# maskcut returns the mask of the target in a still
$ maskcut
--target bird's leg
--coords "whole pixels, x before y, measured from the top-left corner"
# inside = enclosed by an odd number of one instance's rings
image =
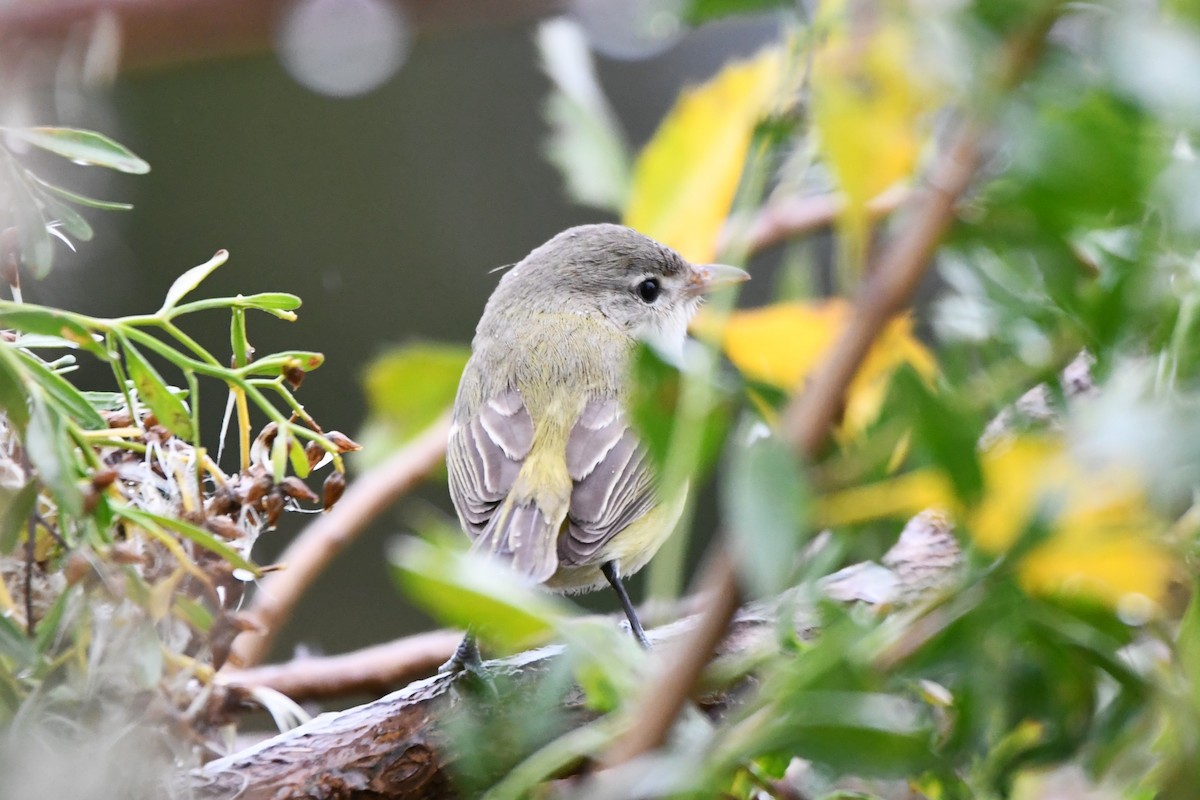
[[[439,667],[438,673],[445,673],[456,674],[464,671],[477,672],[482,663],[477,643],[473,634],[469,630],[460,642],[451,658]]]
[[[644,649],[650,649],[650,645],[633,605],[630,600],[616,567],[616,562],[610,561],[601,565],[600,570],[615,591],[631,627],[631,631],[638,642]]]

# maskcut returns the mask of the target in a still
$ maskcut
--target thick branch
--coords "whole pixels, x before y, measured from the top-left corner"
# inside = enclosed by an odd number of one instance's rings
[[[191,789],[199,798],[236,796],[243,800],[275,798],[456,798],[447,772],[454,760],[446,725],[474,692],[483,691],[485,702],[496,703],[488,688],[471,683],[480,680],[467,672],[456,676],[438,675],[415,683],[378,700],[343,712],[322,715],[302,726],[234,755],[212,762],[190,775]],[[494,686],[504,685],[507,702],[523,703],[545,688],[541,681],[565,650],[560,646],[551,646],[484,664],[485,681]],[[717,655],[732,660],[770,646],[778,639],[774,617],[756,609],[746,609],[730,627]],[[667,646],[695,626],[697,619],[692,617],[649,633],[655,646]],[[565,708],[570,726],[582,725],[596,715],[585,708],[583,696],[575,690],[568,694]],[[707,708],[720,708],[730,700],[723,692],[706,692],[702,704]]]
[[[364,527],[399,497],[408,491],[440,464],[444,456],[448,434],[449,418],[445,415],[395,455],[354,482],[337,505],[306,528],[289,546],[280,559],[285,569],[268,574],[260,583],[248,611],[261,626],[261,631],[242,633],[234,642],[231,661],[242,668],[253,666],[262,661],[303,594],[329,563],[356,538]]]

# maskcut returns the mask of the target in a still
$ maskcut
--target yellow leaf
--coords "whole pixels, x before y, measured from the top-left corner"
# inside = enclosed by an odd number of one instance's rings
[[[929,508],[953,508],[955,500],[953,488],[941,473],[932,469],[921,469],[890,479],[872,484],[839,491],[819,498],[814,509],[815,522],[819,526],[838,526],[855,524],[884,518],[913,516]]]
[[[1060,438],[1020,435],[982,455],[985,495],[973,509],[958,508],[946,477],[933,469],[922,469],[875,484],[834,492],[820,499],[814,512],[818,525],[845,525],[892,517],[906,517],[930,507],[952,508],[981,552],[999,555],[1011,549],[1039,516],[1048,530],[1047,537],[1022,556],[1015,569],[1022,588],[1032,594],[1082,596],[1114,608],[1124,605],[1143,613],[1156,613],[1165,602],[1170,581],[1178,575],[1180,561],[1162,539],[1167,524],[1150,509],[1137,476],[1122,470],[1098,468],[1075,461]]]
[[[812,114],[824,158],[846,199],[841,223],[855,266],[861,262],[868,233],[868,203],[877,195],[912,174],[927,134],[926,118],[935,93],[918,79],[914,64],[915,45],[910,24],[886,2],[846,4],[840,0],[825,0],[820,17],[829,33],[814,54],[812,77]]]
[[[730,314],[722,330],[723,346],[730,359],[747,378],[786,390],[798,389],[824,357],[849,320],[852,306],[841,298],[817,303],[788,302]],[[859,435],[875,420],[883,404],[891,374],[902,364],[908,363],[929,380],[936,373],[936,363],[927,349],[913,337],[911,318],[902,315],[890,322],[869,353],[849,389],[847,403],[839,435],[852,437]]]
[[[785,92],[786,54],[781,46],[764,50],[752,59],[731,64],[706,83],[683,93],[635,163],[631,195],[622,222],[669,246],[694,263],[705,263],[714,260],[719,235],[732,204],[755,127]]]
[[[1037,510],[1044,492],[1052,487],[1061,486],[1066,468],[1060,443],[1047,439],[1029,436],[1006,441],[984,454],[981,465],[984,473],[985,494],[968,518],[968,526],[973,540],[980,549],[996,555],[1009,549],[1025,531]]]

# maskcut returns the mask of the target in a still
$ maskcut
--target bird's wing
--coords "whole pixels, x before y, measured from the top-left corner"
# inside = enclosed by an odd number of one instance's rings
[[[618,533],[652,508],[656,501],[656,484],[654,472],[618,401],[614,399],[590,400],[569,435],[566,450],[567,468],[574,483],[571,496],[566,529],[558,541],[558,558],[565,565],[591,564],[596,553]]]
[[[474,540],[481,536],[508,495],[532,446],[533,434],[532,420],[518,392],[509,390],[485,401],[474,416],[457,424],[452,431],[448,444],[448,468],[450,493],[466,533]]]

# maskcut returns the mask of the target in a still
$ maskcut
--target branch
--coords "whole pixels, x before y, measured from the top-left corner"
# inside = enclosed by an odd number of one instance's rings
[[[317,798],[371,797],[431,800],[457,797],[447,772],[455,762],[448,729],[455,712],[472,695],[472,673],[433,676],[373,702],[338,713],[324,714],[308,723],[241,752],[209,763],[189,775],[191,796],[206,798],[238,796],[239,800],[265,800],[286,797]],[[565,651],[557,644],[482,665],[487,684],[505,686],[506,695],[513,703],[531,702],[538,691],[545,691],[542,681]],[[775,617],[757,607],[745,609],[729,628],[717,655],[727,663],[778,645]],[[568,692],[565,708],[569,726],[579,727],[598,716],[586,707],[581,691]],[[680,638],[698,622],[695,616],[650,632],[650,640],[660,647]],[[733,699],[729,693],[706,691],[701,701],[704,708],[721,709]]]
[[[285,663],[221,671],[222,683],[246,688],[267,687],[277,690],[298,702],[329,699],[364,693],[377,695],[431,674],[452,655],[462,636],[461,631],[439,630],[397,639],[393,641],[334,656],[299,657]]]
[[[843,407],[846,391],[875,339],[894,315],[907,306],[930,261],[937,244],[955,218],[955,207],[981,162],[982,124],[974,118],[962,121],[950,144],[930,173],[928,191],[922,192],[910,222],[882,252],[857,300],[854,315],[805,390],[786,407],[781,422],[781,436],[805,461],[816,458]],[[715,600],[702,615],[694,630],[679,644],[659,676],[646,685],[639,722],[605,757],[606,764],[617,765],[660,747],[701,674],[716,641],[730,621],[740,595],[735,566],[726,547],[720,544],[703,577],[704,586],[712,588]],[[1009,42],[996,84],[1005,90],[1017,84],[1032,67],[1060,5],[1053,1],[1037,25]]]
[[[121,65],[125,69],[193,62],[209,58],[254,54],[269,50],[277,24],[290,4],[289,0],[47,0],[43,2],[0,5],[0,44],[20,51],[20,45],[57,47],[101,19],[115,21],[119,28],[122,46]],[[562,4],[553,0],[392,0],[393,4],[403,9],[414,30],[422,32],[504,23],[554,12]]]
[[[354,482],[337,505],[306,528],[289,546],[280,559],[285,569],[268,574],[260,583],[248,610],[249,615],[259,623],[261,630],[244,632],[234,642],[231,659],[234,664],[243,668],[253,666],[262,661],[303,594],[332,560],[353,541],[364,528],[394,501],[413,487],[442,462],[447,442],[449,415],[442,417],[396,454]]]
[[[845,207],[844,201],[837,193],[805,196],[788,195],[771,199],[754,213],[748,223],[732,222],[723,231],[720,248],[724,248],[733,237],[742,237],[748,253],[755,254],[787,241],[827,227],[834,223]],[[868,202],[867,209],[872,221],[892,213],[910,198],[912,190],[904,186],[897,186],[887,190]]]

